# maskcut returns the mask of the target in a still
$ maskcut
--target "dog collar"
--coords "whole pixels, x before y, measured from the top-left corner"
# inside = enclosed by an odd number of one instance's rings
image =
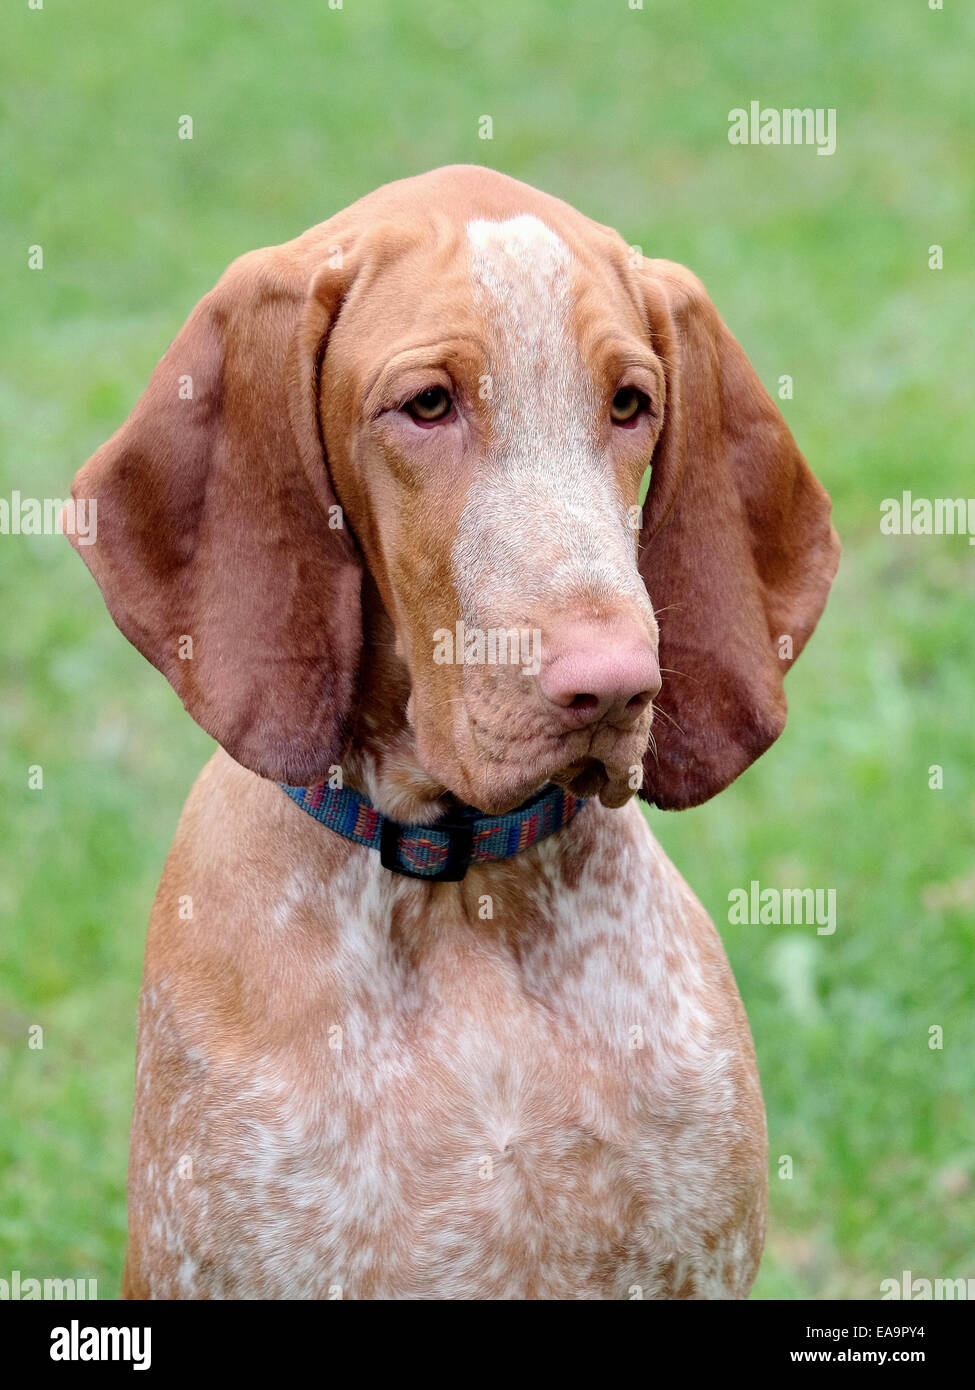
[[[464,878],[468,865],[508,859],[551,835],[568,823],[585,803],[567,790],[549,785],[516,809],[502,816],[485,816],[466,806],[429,826],[403,825],[380,813],[364,796],[350,788],[334,789],[323,783],[303,788],[281,785],[281,789],[303,810],[338,835],[379,851],[382,865],[395,873],[420,880],[457,882]]]

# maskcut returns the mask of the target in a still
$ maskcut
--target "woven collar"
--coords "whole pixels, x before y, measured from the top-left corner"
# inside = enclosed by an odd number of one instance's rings
[[[350,788],[334,789],[322,784],[300,789],[280,784],[283,791],[302,809],[326,827],[352,841],[379,850],[384,867],[405,876],[437,881],[460,881],[471,863],[483,863],[507,859],[556,832],[570,821],[585,801],[551,784],[520,807],[502,816],[481,816],[472,808],[465,808],[431,826],[403,825],[381,814],[365,797]]]

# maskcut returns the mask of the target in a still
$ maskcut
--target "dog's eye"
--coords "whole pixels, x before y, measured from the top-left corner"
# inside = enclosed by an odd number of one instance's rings
[[[406,403],[403,408],[412,418],[424,423],[433,423],[446,417],[451,410],[452,402],[450,395],[443,387],[435,386],[426,389]]]
[[[611,415],[614,422],[623,424],[633,421],[641,411],[646,409],[649,403],[647,397],[634,387],[622,387],[614,395],[611,406]]]

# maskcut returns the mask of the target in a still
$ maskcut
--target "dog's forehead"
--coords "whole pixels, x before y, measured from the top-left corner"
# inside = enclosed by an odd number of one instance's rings
[[[546,216],[524,211],[502,218],[470,217],[465,226],[471,304],[489,345],[494,347],[498,358],[544,371],[547,345],[597,359],[593,344],[613,338],[635,347],[645,342],[645,323],[631,285],[627,281],[620,238],[594,225],[591,238],[577,227]]]
[[[475,306],[482,312],[489,336],[506,338],[509,352],[521,353],[542,348],[543,339],[564,336],[571,299],[571,253],[569,247],[545,222],[530,213],[499,221],[473,219],[466,224],[472,292]]]
[[[476,284],[491,293],[503,293],[506,289],[527,284],[552,285],[555,281],[564,280],[571,258],[569,247],[548,225],[535,215],[526,213],[501,221],[492,221],[479,218],[468,221],[466,228],[472,275]]]
[[[517,373],[551,377],[552,358],[586,356],[586,344],[622,331],[639,337],[640,323],[618,270],[619,250],[615,235],[552,199],[506,198],[503,207],[473,196],[415,206],[411,192],[409,207],[383,205],[378,219],[372,212],[364,233],[361,215],[355,220],[362,248],[354,254],[358,264],[332,343],[326,370],[339,370],[361,390],[375,375],[377,366],[411,350],[468,344],[473,353],[467,362],[471,368],[479,351],[484,354],[482,371],[509,382]]]
[[[496,222],[476,218],[466,224],[473,303],[481,315],[491,372],[500,373],[500,394],[493,398],[491,413],[497,441],[510,449],[519,436],[536,453],[545,435],[553,450],[565,444],[565,429],[582,434],[581,420],[588,398],[586,375],[572,331],[572,303],[573,255],[567,243],[539,217],[526,213]]]

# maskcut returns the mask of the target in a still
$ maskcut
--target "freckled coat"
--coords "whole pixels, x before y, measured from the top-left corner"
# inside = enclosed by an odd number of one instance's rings
[[[120,628],[172,682],[192,716],[222,744],[189,797],[152,912],[145,967],[129,1186],[130,1238],[124,1290],[127,1297],[510,1298],[744,1297],[754,1278],[764,1238],[767,1158],[763,1110],[748,1026],[719,938],[651,834],[631,795],[677,810],[714,796],[769,746],[785,723],[784,674],[816,625],[838,558],[827,498],[699,281],[672,262],[648,260],[565,204],[487,169],[456,167],[387,186],[288,244],[242,257],[192,313],[126,424],[77,475],[74,496],[98,498],[98,542],[81,549]],[[389,873],[376,854],[316,824],[274,784],[314,785],[337,772],[388,817],[428,826],[458,801],[499,815],[553,780],[590,800],[561,832],[502,863],[472,866],[461,883],[425,883]],[[436,632],[467,628],[540,633],[540,668],[436,661]]]
[[[325,1297],[337,1289],[350,1298],[590,1298],[743,1296],[754,1278],[764,1235],[766,1172],[764,1116],[747,1025],[718,935],[632,805],[617,812],[590,804],[565,830],[508,863],[474,867],[461,884],[431,886],[389,874],[372,851],[329,834],[270,785],[218,753],[201,777],[186,808],[152,918],[142,1008],[131,1196],[130,1294],[189,1297]],[[179,920],[177,898],[193,899],[193,920]],[[495,915],[481,919],[485,894]]]

